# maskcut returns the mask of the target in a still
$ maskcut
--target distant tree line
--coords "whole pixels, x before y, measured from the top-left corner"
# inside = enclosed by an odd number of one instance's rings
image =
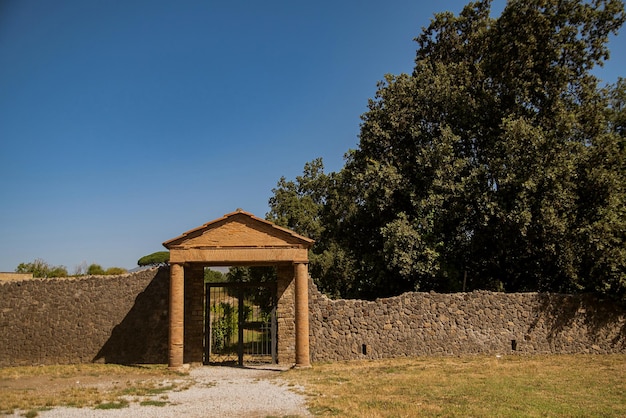
[[[97,264],[90,264],[84,263],[76,267],[73,273],[69,274],[66,267],[62,265],[54,266],[39,258],[29,263],[20,263],[14,271],[18,273],[32,273],[35,278],[47,278],[64,277],[90,275],[115,275],[127,273],[126,269],[119,267],[112,267],[105,269],[101,266]]]
[[[601,86],[591,71],[609,57],[608,40],[624,23],[624,3],[617,0],[509,0],[500,17],[491,18],[491,0],[469,3],[458,16],[449,12],[438,14],[416,39],[418,47],[412,74],[386,75],[362,119],[358,149],[347,152],[345,166],[338,172],[325,173],[321,158],[305,164],[303,174],[294,180],[280,179],[270,199],[267,219],[316,240],[310,255],[310,270],[320,289],[333,296],[377,298],[414,290],[447,292],[477,289],[512,291],[597,292],[626,301],[626,80],[620,78],[615,85]]]

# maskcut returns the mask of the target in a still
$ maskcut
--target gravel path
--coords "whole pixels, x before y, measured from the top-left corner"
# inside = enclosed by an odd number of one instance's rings
[[[166,392],[167,406],[142,406],[135,400],[129,397],[130,406],[122,409],[100,410],[89,408],[56,408],[50,411],[40,412],[38,416],[46,418],[87,417],[214,417],[250,417],[289,416],[308,417],[312,415],[306,410],[304,397],[296,393],[300,388],[290,386],[280,378],[280,370],[275,368],[200,367],[191,370],[189,375],[190,379],[178,381],[163,381],[164,387],[174,382],[182,386],[192,384],[186,390]],[[150,398],[157,401],[162,399],[163,393]]]

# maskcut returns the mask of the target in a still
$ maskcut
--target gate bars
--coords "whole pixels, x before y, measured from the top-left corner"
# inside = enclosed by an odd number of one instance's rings
[[[227,283],[206,283],[205,304],[205,314],[204,363],[227,363],[237,361],[238,365],[243,366],[244,360],[249,363],[277,363],[276,282],[248,283]]]

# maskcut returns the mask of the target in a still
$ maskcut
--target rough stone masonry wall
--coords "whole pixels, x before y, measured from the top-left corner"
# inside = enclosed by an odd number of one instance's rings
[[[147,270],[132,274],[116,276],[91,276],[74,278],[36,279],[6,282],[0,282],[0,366],[102,362],[127,363],[167,363],[167,357],[169,268]]]
[[[510,294],[481,291],[451,294],[421,293],[416,292],[374,301],[350,300],[330,300],[310,285],[311,357],[313,361],[368,359],[423,355],[452,355],[482,353],[626,353],[626,310],[610,301],[587,295],[580,296],[532,293]]]
[[[477,353],[626,353],[626,309],[611,302],[588,295],[578,296],[534,293],[508,294],[482,291],[456,294],[412,293],[375,301],[347,300],[330,300],[319,292],[310,282],[310,338],[311,360],[318,361],[394,357],[418,355],[451,355]],[[0,366],[102,362],[129,364],[167,362],[169,284],[169,268],[164,268],[117,276],[96,276],[61,279],[33,279],[0,283]],[[293,268],[279,270],[279,358],[282,364],[292,362],[295,357],[293,315]],[[186,309],[193,316],[197,309]]]

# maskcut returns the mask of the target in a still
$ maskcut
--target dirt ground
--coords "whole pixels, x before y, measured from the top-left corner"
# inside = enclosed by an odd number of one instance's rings
[[[142,416],[151,417],[256,416],[309,416],[303,395],[297,394],[298,390],[280,379],[281,369],[246,367],[193,367],[187,374],[173,374],[158,370],[153,371],[140,369],[135,372],[127,368],[118,374],[107,369],[104,374],[100,369],[92,370],[49,373],[40,375],[12,376],[5,373],[0,375],[0,416],[22,416],[29,411],[35,411],[38,417],[91,417]],[[95,410],[97,404],[111,402],[111,399],[126,402],[125,406],[119,409]],[[75,401],[81,408],[70,407]]]
[[[15,378],[0,378],[0,393],[7,391],[12,391],[37,392],[41,394],[57,394],[70,389],[82,387],[95,387],[101,390],[106,390],[154,379],[163,379],[162,375],[153,375],[137,373],[129,373],[95,376],[88,373],[77,373],[70,376],[23,376]]]

